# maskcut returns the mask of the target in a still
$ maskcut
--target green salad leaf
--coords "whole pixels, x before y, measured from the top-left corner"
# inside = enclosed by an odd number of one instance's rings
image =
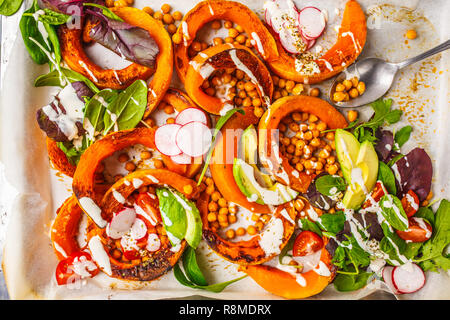
[[[380,199],[379,204],[382,211],[381,212],[384,217],[389,224],[394,228],[401,231],[406,231],[408,228],[408,217],[407,217],[400,200],[395,196],[389,194],[385,195]]]
[[[320,217],[317,221],[317,223],[323,231],[330,232],[334,234],[335,234],[343,230],[346,219],[345,214],[341,211],[331,214],[325,213],[327,214],[322,214]]]
[[[17,12],[21,6],[23,2],[23,0],[3,0],[5,1],[0,1],[0,15],[10,16]]]
[[[317,190],[322,194],[328,196],[334,196],[341,191],[345,191],[347,189],[347,185],[344,179],[339,176],[331,175],[325,175],[316,179],[315,184]]]
[[[357,290],[362,288],[367,285],[368,280],[373,273],[365,272],[360,272],[357,274],[338,274],[334,280],[333,283],[336,290],[342,292],[348,292]]]
[[[47,74],[37,77],[34,83],[35,87],[48,86],[55,86],[64,87],[68,84],[61,80],[67,79],[67,81],[72,82],[81,81],[85,83],[94,93],[98,93],[100,91],[95,85],[92,81],[83,75],[75,71],[61,67],[60,70],[54,70]]]
[[[108,18],[118,21],[123,22],[125,21],[117,15],[108,8],[104,6],[98,4],[92,3],[83,3],[83,6],[90,6],[102,9],[102,14]]]
[[[395,133],[394,140],[397,144],[399,148],[400,147],[404,145],[409,139],[412,131],[412,126],[409,125],[402,128],[398,131]]]
[[[380,160],[379,164],[378,175],[377,180],[381,181],[387,190],[389,194],[396,194],[397,192],[395,180],[395,177],[393,173],[391,168],[386,164]]]

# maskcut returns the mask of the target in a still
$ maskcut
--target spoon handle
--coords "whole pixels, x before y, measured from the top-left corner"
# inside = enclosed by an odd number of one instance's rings
[[[447,40],[441,44],[417,56],[395,64],[399,69],[401,69],[409,65],[422,60],[426,58],[431,56],[448,49],[450,48],[450,40]]]

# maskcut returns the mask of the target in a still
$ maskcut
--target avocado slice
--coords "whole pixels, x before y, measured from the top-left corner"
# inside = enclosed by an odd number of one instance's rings
[[[259,204],[278,205],[288,202],[296,198],[298,194],[298,192],[284,185],[277,182],[271,188],[262,187],[255,177],[255,168],[243,160],[235,157],[233,165],[233,175],[238,186],[242,193],[251,201],[253,201]]]
[[[339,163],[344,177],[348,184],[351,184],[351,172],[353,167],[355,166],[360,148],[360,144],[354,135],[347,131],[342,129],[337,129],[335,133],[335,140],[336,152]]]
[[[243,159],[246,163],[251,165],[255,170],[255,177],[258,182],[263,186],[268,188],[273,186],[273,181],[270,175],[265,174],[261,173],[257,165],[258,163],[258,152],[257,148],[258,144],[258,139],[257,132],[254,126],[251,125],[245,129],[241,137],[239,145],[238,152],[239,158]]]

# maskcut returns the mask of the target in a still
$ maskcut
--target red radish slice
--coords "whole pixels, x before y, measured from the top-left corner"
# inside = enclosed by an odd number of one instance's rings
[[[175,120],[175,123],[180,125],[184,125],[190,122],[196,121],[199,122],[204,123],[206,126],[207,122],[207,118],[206,114],[202,111],[196,108],[187,108],[180,112],[177,116]]]
[[[125,208],[119,212],[114,214],[113,218],[107,225],[106,231],[108,236],[113,239],[119,239],[129,231],[136,219],[136,211],[132,208]]]
[[[160,249],[161,245],[161,242],[157,234],[155,233],[150,233],[148,236],[147,242],[146,249],[151,252],[154,252]]]
[[[307,38],[311,38],[315,39],[319,37],[324,31],[326,26],[326,21],[324,16],[320,9],[313,7],[304,7],[300,12],[298,16],[300,28],[301,28],[303,33]]]
[[[192,157],[186,154],[182,153],[182,154],[170,157],[172,161],[178,164],[191,164],[192,162]]]
[[[272,26],[271,17],[270,13],[268,9],[265,9],[265,21],[271,28]]]
[[[390,290],[395,294],[401,294],[395,287],[393,284],[392,279],[392,272],[394,268],[395,267],[389,266],[385,266],[383,269],[382,273],[382,277],[385,283]]]
[[[396,289],[401,293],[412,293],[417,291],[421,289],[425,285],[426,279],[425,275],[423,271],[417,264],[412,263],[408,263],[399,267],[395,267],[392,272],[392,281]]]
[[[165,124],[157,129],[155,132],[155,145],[159,152],[165,155],[169,156],[173,156],[181,154],[182,152],[178,147],[176,143],[176,136],[179,130],[182,126],[178,124]]]
[[[147,227],[145,223],[142,219],[137,218],[133,224],[130,231],[130,236],[135,239],[138,240],[143,239],[147,234]]]
[[[212,135],[210,129],[204,124],[200,122],[190,122],[180,128],[176,136],[176,143],[179,149],[187,155],[192,157],[196,157],[200,156],[204,154],[208,151],[211,144]]]
[[[292,54],[297,54],[302,52],[298,46],[296,46],[296,44],[301,37],[300,36],[296,38],[287,28],[284,28],[280,31],[279,36],[280,42],[284,49],[288,52]]]
[[[306,51],[307,50],[308,50],[314,46],[316,42],[316,40],[310,40],[308,43]]]

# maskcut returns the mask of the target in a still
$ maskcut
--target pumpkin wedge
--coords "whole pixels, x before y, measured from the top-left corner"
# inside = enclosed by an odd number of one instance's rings
[[[304,172],[299,172],[289,164],[288,159],[279,152],[277,135],[280,122],[287,115],[294,112],[303,112],[316,115],[319,119],[326,123],[329,129],[346,128],[347,122],[345,118],[338,110],[322,99],[308,96],[288,96],[279,99],[273,103],[267,111],[262,116],[258,126],[259,132],[259,154],[261,162],[275,177],[278,181],[298,191],[303,193],[307,191],[309,185],[313,179],[315,175],[309,175]]]
[[[76,166],[70,163],[66,155],[58,146],[56,142],[52,139],[47,137],[46,142],[47,150],[50,161],[53,165],[55,169],[68,176],[72,178],[76,169]]]
[[[256,14],[246,6],[238,2],[218,0],[216,1],[203,1],[199,3],[185,15],[177,31],[174,36],[182,41],[174,46],[175,52],[175,66],[179,77],[184,84],[189,64],[188,48],[194,40],[198,31],[207,23],[214,20],[227,20],[232,21],[241,26],[245,31],[255,42],[255,46],[265,61],[272,61],[278,58],[278,51],[274,38],[270,33]]]
[[[279,59],[275,60],[267,60],[267,63],[274,73],[283,78],[303,83],[314,84],[325,80],[339,73],[355,61],[361,52],[365,44],[367,31],[366,26],[366,19],[363,11],[357,1],[349,0],[346,4],[341,25],[338,32],[337,41],[326,53],[319,58],[314,60],[321,72],[308,74],[297,67],[302,64],[302,60],[297,59],[285,51],[279,40],[275,37],[279,54]],[[274,36],[274,30],[270,30]]]
[[[209,113],[224,115],[228,110],[234,106],[232,99],[214,97],[207,94],[202,90],[202,83],[216,70],[231,69],[235,68],[241,70],[249,76],[251,80],[255,85],[262,100],[266,106],[270,105],[273,89],[272,77],[266,67],[251,50],[241,45],[225,44],[211,47],[203,51],[195,56],[190,63],[186,74],[185,89],[189,96],[201,107]]]
[[[62,57],[70,68],[86,76],[100,88],[124,89],[138,79],[146,80],[153,75],[153,78],[148,86],[149,88],[147,108],[144,115],[144,119],[150,114],[162,99],[171,82],[173,69],[173,50],[171,38],[160,21],[153,18],[142,10],[130,7],[121,7],[119,8],[110,8],[113,12],[129,24],[143,29],[148,31],[151,36],[157,43],[160,51],[156,59],[156,70],[134,63],[124,69],[118,70],[105,70],[91,61],[84,51],[82,43],[83,31],[80,29],[70,28],[62,24],[59,30]]]
[[[212,250],[225,259],[231,262],[241,265],[251,265],[264,263],[279,254],[289,240],[293,233],[295,228],[294,224],[296,212],[289,203],[277,207],[262,233],[254,236],[251,239],[243,241],[232,241],[222,238],[214,228],[210,227],[208,220],[208,204],[211,197],[204,192],[197,202],[197,206],[202,217],[203,227],[203,237]],[[276,242],[275,246],[271,245]]]
[[[264,265],[254,265],[242,266],[238,269],[246,273],[257,283],[266,290],[278,296],[288,299],[298,299],[307,298],[322,292],[334,278],[336,267],[331,263],[332,257],[324,246],[321,252],[320,260],[323,268],[324,266],[328,269],[330,274],[326,276],[318,274],[314,269],[301,274],[301,275],[304,280],[305,286],[301,285],[294,276],[289,273],[273,267]],[[325,246],[328,240],[324,237]]]

